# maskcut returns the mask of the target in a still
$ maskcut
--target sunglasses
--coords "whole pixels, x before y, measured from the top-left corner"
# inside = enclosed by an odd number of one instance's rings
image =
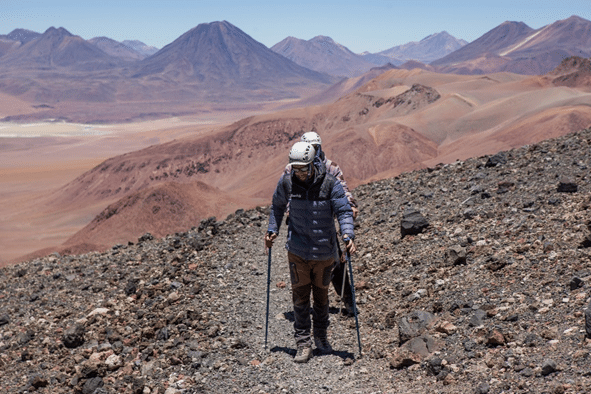
[[[305,173],[309,172],[309,166],[304,166],[306,167],[292,167],[294,171],[294,172],[299,173]]]

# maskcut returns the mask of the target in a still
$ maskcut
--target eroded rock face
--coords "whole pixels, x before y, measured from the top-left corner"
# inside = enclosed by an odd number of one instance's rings
[[[359,186],[353,192],[361,207],[356,224],[357,253],[352,258],[363,357],[359,359],[355,320],[338,312],[343,303],[330,288],[331,322],[328,333],[334,353],[314,356],[303,368],[294,366],[293,313],[290,282],[283,243],[286,231],[283,227],[272,253],[268,345],[265,351],[267,256],[262,244],[270,207],[238,212],[222,220],[210,217],[186,231],[158,239],[146,233],[135,244],[117,245],[107,251],[76,256],[56,254],[0,269],[0,393],[90,393],[319,392],[328,387],[335,392],[390,392],[394,386],[399,393],[434,392],[525,392],[528,388],[549,387],[552,392],[591,392],[590,360],[589,287],[591,280],[591,250],[585,243],[590,234],[591,200],[591,134],[590,130],[503,153],[506,161],[487,167],[488,156],[400,175],[395,178]],[[428,218],[429,226],[413,236],[402,236],[399,227],[406,208],[412,208]],[[578,186],[576,191],[558,192],[558,182],[565,177]]]

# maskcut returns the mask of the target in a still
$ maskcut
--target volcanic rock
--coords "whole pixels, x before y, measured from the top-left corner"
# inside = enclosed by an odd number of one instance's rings
[[[415,235],[420,234],[423,230],[429,226],[427,219],[417,210],[411,209],[407,209],[403,214],[401,222],[401,239],[408,235]]]

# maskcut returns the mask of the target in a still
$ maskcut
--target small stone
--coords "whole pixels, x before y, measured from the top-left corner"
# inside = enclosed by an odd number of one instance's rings
[[[495,329],[489,333],[488,339],[487,337],[487,342],[489,345],[496,346],[504,345],[505,343],[505,339],[502,333]]]
[[[488,383],[484,382],[477,387],[476,392],[478,394],[488,394],[490,390],[490,386]]]
[[[457,330],[457,327],[451,323],[446,321],[442,321],[436,326],[436,331],[450,335],[454,334]]]
[[[79,325],[70,328],[65,331],[62,337],[62,341],[65,347],[70,348],[75,348],[81,346],[84,342],[84,335],[85,331],[83,326]]]
[[[108,357],[107,358],[104,362],[107,367],[108,370],[112,371],[117,369],[121,367],[123,364],[121,357],[117,355],[113,354]]]
[[[399,349],[390,360],[390,366],[395,369],[400,369],[421,363],[422,359],[420,355],[416,353],[411,352],[405,349]]]
[[[522,375],[526,377],[530,377],[534,375],[534,372],[532,368],[528,367],[526,367],[520,372],[521,374]]]
[[[557,369],[557,365],[555,361],[551,359],[547,359],[543,361],[541,372],[543,376],[546,376],[556,371]]]
[[[584,281],[577,277],[573,277],[569,283],[569,287],[571,291],[574,290],[575,290],[583,286],[584,285]]]
[[[168,301],[173,302],[177,301],[181,298],[180,297],[179,293],[175,291],[176,292],[172,292],[167,296]]]
[[[95,393],[95,391],[104,385],[103,379],[100,377],[94,377],[89,379],[87,379],[82,388],[82,394],[91,394]]]
[[[466,264],[467,258],[465,249],[459,245],[455,245],[446,250],[444,257],[445,260],[448,265],[462,265]]]
[[[46,387],[49,385],[49,381],[44,376],[36,374],[31,377],[28,384],[36,389]]]
[[[88,318],[98,314],[101,315],[106,315],[109,311],[109,309],[107,308],[96,308],[87,315]]]
[[[568,178],[561,178],[559,182],[557,189],[558,192],[572,193],[577,192],[578,188],[578,185],[572,180]]]

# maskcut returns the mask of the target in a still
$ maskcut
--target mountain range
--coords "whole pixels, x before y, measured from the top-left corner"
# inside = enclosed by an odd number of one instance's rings
[[[575,15],[535,30],[521,22],[505,22],[470,43],[454,38],[445,31],[426,37],[420,41],[399,45],[375,54],[356,54],[329,37],[319,36],[307,41],[289,36],[269,49],[226,21],[202,24],[188,31],[158,51],[140,42],[118,42],[107,37],[97,37],[87,41],[63,28],[50,28],[42,34],[20,29],[0,37],[0,91],[31,103],[31,111],[6,120],[21,120],[59,119],[82,122],[102,122],[125,121],[187,114],[199,107],[209,111],[217,108],[261,107],[273,103],[295,103],[299,100],[318,97],[341,79],[359,77],[377,65],[391,64],[404,69],[419,68],[440,73],[479,74],[506,71],[529,75],[542,75],[555,68],[565,58],[571,56],[587,57],[591,55],[591,22]],[[97,111],[91,108],[85,103],[97,103]]]
[[[215,22],[197,26],[151,56],[144,57],[134,49],[106,38],[99,38],[87,41],[63,28],[50,28],[38,37],[23,44],[9,39],[2,41],[4,53],[0,58],[0,91],[31,103],[31,112],[4,119],[20,121],[24,120],[55,119],[87,123],[124,121],[181,115],[218,106],[224,109],[254,107],[262,103],[295,100],[318,93],[332,85],[338,78],[305,68],[270,50],[228,22]],[[86,103],[97,104],[90,107]]]
[[[577,16],[572,16],[567,19],[558,21],[536,30],[521,22],[505,22],[485,34],[479,38],[454,52],[430,63],[440,72],[445,72],[465,74],[480,74],[492,72],[506,71],[531,75],[537,75],[546,73],[552,70],[564,59],[570,56],[591,57],[591,22]]]

